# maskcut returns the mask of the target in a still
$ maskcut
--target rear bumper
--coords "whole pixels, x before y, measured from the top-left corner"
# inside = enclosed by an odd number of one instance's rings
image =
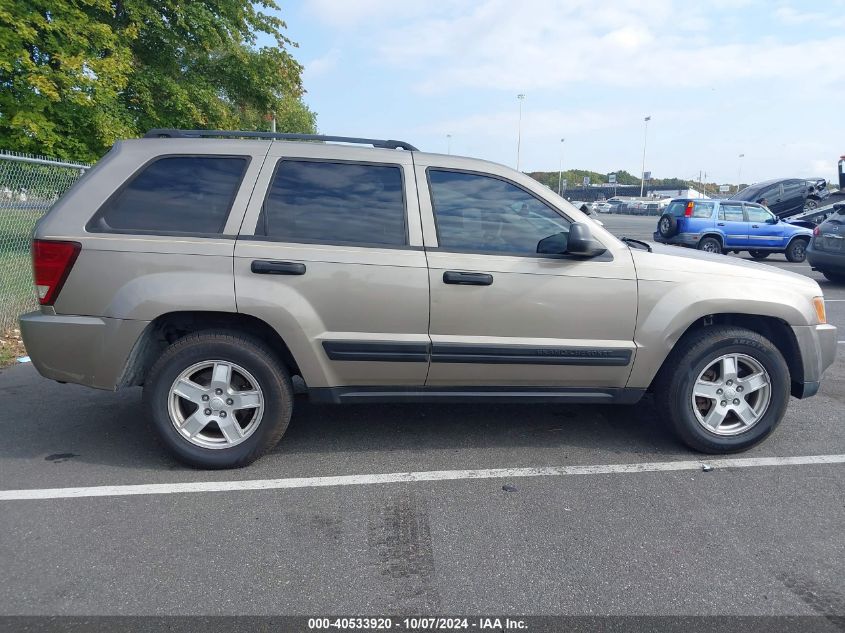
[[[814,248],[811,241],[806,250],[807,260],[811,267],[836,272],[845,273],[845,252],[839,253],[818,250]]]
[[[654,241],[659,243],[692,246],[696,246],[700,238],[700,233],[680,233],[670,238],[664,238],[657,230],[653,234]]]
[[[21,335],[32,362],[41,375],[57,381],[74,383],[96,388],[114,390],[118,386],[129,356],[134,345],[149,322],[143,321],[81,316],[56,315],[37,312],[32,312],[20,316]]]
[[[798,398],[805,398],[815,395],[818,390],[823,373],[834,362],[837,350],[837,329],[834,325],[825,324],[812,326],[792,326],[801,354],[804,378],[803,383],[793,383],[792,395]]]

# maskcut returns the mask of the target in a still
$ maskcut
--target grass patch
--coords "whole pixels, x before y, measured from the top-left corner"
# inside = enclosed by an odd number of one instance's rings
[[[26,355],[26,351],[18,329],[14,328],[6,331],[0,337],[0,368],[13,364],[17,358]]]

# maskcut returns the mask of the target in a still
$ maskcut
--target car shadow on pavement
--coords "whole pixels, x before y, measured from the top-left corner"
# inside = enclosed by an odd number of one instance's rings
[[[332,456],[369,454],[369,464],[385,456],[411,452],[422,457],[440,451],[462,451],[504,456],[517,449],[564,449],[559,453],[562,458],[569,448],[580,453],[582,448],[610,455],[623,453],[647,456],[676,455],[685,451],[657,419],[649,395],[636,406],[533,404],[384,404],[336,406],[311,404],[304,395],[297,397],[291,424],[279,445],[258,464],[277,456],[287,461],[300,455],[311,460],[317,453]],[[72,385],[62,385],[40,378],[31,366],[11,368],[0,372],[0,398],[7,404],[0,413],[0,431],[5,439],[0,448],[0,459],[57,463],[80,462],[150,470],[185,468],[170,456],[158,440],[141,402],[141,389],[131,388],[116,393],[91,390]]]

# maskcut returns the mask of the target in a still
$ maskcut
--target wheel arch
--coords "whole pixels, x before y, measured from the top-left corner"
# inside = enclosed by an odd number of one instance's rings
[[[708,238],[714,238],[718,240],[724,250],[725,246],[725,237],[721,234],[714,231],[710,232],[703,233],[699,239],[697,244],[700,244],[704,239]]]
[[[206,311],[175,311],[160,315],[148,324],[135,344],[128,358],[117,387],[143,385],[148,372],[162,352],[170,345],[187,335],[205,330],[231,330],[243,333],[255,338],[266,346],[289,371],[291,375],[302,375],[299,367],[287,344],[278,333],[266,322],[254,316],[241,313]]]
[[[704,316],[691,323],[683,332],[672,347],[672,351],[664,359],[649,385],[649,391],[660,374],[671,366],[675,350],[679,349],[684,340],[706,328],[715,325],[729,325],[744,328],[759,334],[771,342],[778,350],[785,359],[790,375],[793,396],[797,393],[799,388],[803,388],[804,372],[801,352],[793,330],[787,322],[777,317],[765,315],[741,313],[718,313]]]

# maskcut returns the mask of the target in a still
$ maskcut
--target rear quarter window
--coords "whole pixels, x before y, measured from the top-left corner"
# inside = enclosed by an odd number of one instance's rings
[[[218,234],[222,232],[249,161],[248,157],[212,156],[169,156],[157,159],[143,167],[104,204],[86,227],[88,231],[101,232],[164,234],[177,233]]]
[[[706,219],[711,217],[712,215],[715,204],[712,202],[695,202],[693,208],[692,218],[697,218]]]

